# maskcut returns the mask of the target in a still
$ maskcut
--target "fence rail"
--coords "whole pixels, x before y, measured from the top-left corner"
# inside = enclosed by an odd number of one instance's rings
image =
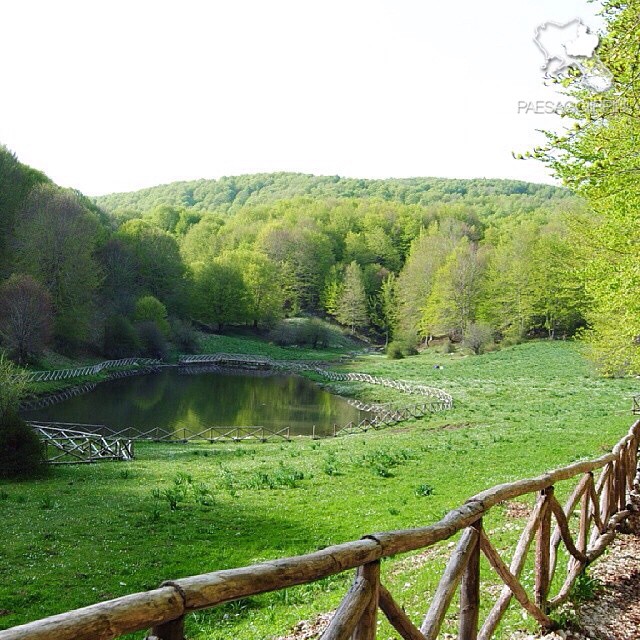
[[[290,427],[275,430],[260,426],[224,426],[208,427],[197,432],[193,432],[184,428],[178,428],[172,431],[158,427],[143,429],[132,428],[114,429],[101,424],[87,424],[37,421],[30,423],[32,426],[63,431],[70,434],[77,433],[105,438],[118,439],[126,439],[131,442],[140,441],[150,441],[184,443],[192,441],[223,442],[233,441],[237,442],[255,440],[263,442],[274,440],[291,440]]]
[[[132,366],[150,366],[162,364],[160,360],[144,358],[126,358],[128,359],[111,360],[83,367],[48,371],[38,371],[24,372],[26,382],[39,382],[63,380],[92,375],[96,375],[104,370],[115,369]]]
[[[312,582],[356,568],[355,580],[322,636],[322,640],[376,640],[378,608],[404,640],[436,640],[455,592],[460,587],[459,638],[489,640],[513,599],[544,628],[554,627],[549,612],[567,599],[570,589],[585,566],[600,556],[615,537],[617,527],[632,513],[626,497],[638,489],[637,461],[640,430],[639,420],[611,452],[591,461],[578,462],[534,478],[499,485],[475,495],[436,523],[422,528],[379,533],[302,556],[291,557],[237,569],[219,571],[166,582],[154,590],[133,594],[2,631],[0,640],[107,640],[140,630],[151,629],[151,636],[161,640],[183,640],[184,615],[250,596]],[[381,580],[380,559],[429,547],[458,533],[462,533],[420,626],[411,620]],[[510,564],[506,563],[483,527],[483,516],[501,502],[536,492],[539,497],[521,536]],[[505,585],[485,620],[480,625],[480,559],[483,554]],[[548,592],[558,567],[558,552],[561,542],[570,556],[563,585],[552,598]],[[528,594],[519,579],[535,538],[535,587],[532,595]],[[555,483],[576,478],[578,483],[563,508],[553,493]],[[575,540],[568,522],[579,504],[579,530]]]
[[[632,413],[636,415],[640,415],[640,395],[633,396]]]
[[[48,424],[31,422],[30,424],[39,436],[43,444],[46,463],[58,465],[67,464],[89,463],[107,460],[131,460],[134,456],[133,443],[132,439],[114,438],[107,438],[100,434],[55,426]]]

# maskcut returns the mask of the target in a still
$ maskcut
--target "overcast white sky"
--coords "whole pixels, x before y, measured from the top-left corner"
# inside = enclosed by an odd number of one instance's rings
[[[594,15],[600,5],[578,0],[464,0],[437,3],[430,0],[55,0],[21,0],[0,2],[0,57],[1,65],[0,141],[16,152],[21,160],[44,171],[59,184],[78,188],[89,195],[129,190],[173,181],[279,170],[361,177],[504,177],[547,182],[551,180],[537,163],[512,160],[511,151],[523,151],[543,140],[536,130],[557,126],[553,116],[518,113],[518,101],[558,99],[544,84],[540,68],[544,61],[532,38],[536,26],[546,21],[564,22],[579,16],[594,29],[602,24]]]

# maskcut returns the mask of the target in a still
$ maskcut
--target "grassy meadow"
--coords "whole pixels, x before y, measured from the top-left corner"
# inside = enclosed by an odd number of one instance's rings
[[[455,409],[377,432],[319,441],[302,438],[283,444],[137,444],[135,461],[57,468],[38,481],[0,484],[0,629],[102,600],[156,587],[161,581],[311,551],[378,531],[428,525],[473,494],[498,483],[531,476],[578,459],[595,457],[625,434],[631,422],[630,405],[638,381],[626,379],[603,379],[593,372],[576,344],[570,342],[531,342],[480,356],[450,355],[435,351],[393,362],[378,355],[364,355],[343,369],[419,381],[448,390],[455,398]],[[273,638],[286,635],[296,622],[333,609],[347,590],[351,575],[343,575],[305,586],[234,603],[187,617],[187,636],[194,639]],[[382,565],[383,581],[419,625],[445,564],[451,541],[434,549],[387,560]],[[496,547],[509,559],[531,499],[496,507],[485,524]],[[335,392],[383,401],[407,397],[390,389],[354,383],[331,384]],[[500,633],[533,626],[514,606]],[[484,564],[483,595],[497,595],[496,581]],[[379,637],[395,638],[385,621]],[[532,586],[531,566],[524,573],[525,585]],[[219,351],[240,351],[236,344],[225,344]],[[560,485],[556,490],[561,498],[569,488]]]

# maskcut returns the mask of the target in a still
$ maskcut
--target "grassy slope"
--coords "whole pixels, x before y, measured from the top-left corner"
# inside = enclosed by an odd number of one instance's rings
[[[211,446],[139,445],[135,462],[63,468],[39,482],[0,485],[0,520],[3,524],[3,543],[0,547],[0,611],[0,628],[157,585],[162,580],[304,552],[380,530],[423,525],[432,522],[473,493],[494,484],[534,474],[610,447],[628,429],[630,397],[636,388],[633,380],[603,380],[592,374],[575,345],[568,343],[530,343],[476,358],[427,354],[394,363],[377,356],[363,357],[353,368],[398,378],[422,380],[450,391],[456,399],[456,409],[412,425],[367,435],[316,442],[305,440],[288,444]],[[336,577],[319,584],[244,601],[189,617],[189,638],[257,638],[285,632],[294,622],[332,608],[347,588],[347,577]],[[384,562],[383,578],[411,614],[422,615],[426,609],[424,592],[432,593],[445,560],[441,553]],[[214,505],[199,504],[192,498],[171,512],[166,499],[152,497],[153,489],[171,489],[179,472],[192,475],[194,483],[206,483],[213,493]],[[519,529],[503,508],[495,509],[487,524],[499,549],[512,547]],[[350,385],[351,393],[386,399],[398,396],[384,388]],[[510,616],[508,628],[524,625],[518,611]],[[423,497],[424,484],[433,488],[433,495]],[[445,364],[445,369],[432,369],[435,362]],[[294,482],[295,473],[305,478]]]

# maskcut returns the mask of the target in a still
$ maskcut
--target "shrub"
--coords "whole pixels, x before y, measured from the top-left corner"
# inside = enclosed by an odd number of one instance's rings
[[[402,344],[398,342],[392,342],[387,345],[386,351],[387,357],[394,360],[401,359],[405,357]]]
[[[181,320],[177,318],[172,318],[171,325],[172,340],[179,352],[187,354],[197,353],[200,347],[199,342],[198,335],[190,323]]]
[[[151,358],[165,359],[168,353],[168,349],[166,340],[162,332],[154,321],[148,321],[138,324],[138,336],[140,344],[140,351],[143,356]]]
[[[415,491],[415,495],[419,497],[427,497],[433,495],[434,491],[433,486],[427,483],[425,483],[418,486]]]
[[[7,410],[0,418],[0,477],[7,478],[27,478],[41,475],[44,470],[43,446],[36,432],[19,417],[15,410]]]
[[[327,342],[327,331],[324,324],[320,320],[313,318],[298,318],[298,319],[280,322],[274,327],[270,333],[270,339],[280,346],[290,346],[295,345],[300,346],[307,345],[316,348],[319,346],[325,346]]]
[[[143,323],[151,321],[155,323],[164,336],[168,336],[170,331],[169,324],[167,320],[167,310],[164,304],[153,296],[149,295],[138,299],[135,306],[134,318],[137,323]]]
[[[400,359],[406,356],[416,355],[418,352],[414,344],[403,340],[397,340],[390,343],[387,347],[387,356],[391,359]]]
[[[103,346],[103,352],[108,358],[118,359],[132,356],[137,354],[140,348],[140,342],[135,329],[129,320],[121,315],[116,315],[107,319],[105,326]]]
[[[469,348],[477,355],[483,352],[486,347],[493,341],[493,330],[491,326],[485,323],[472,323],[469,327],[464,338],[464,345]]]
[[[0,354],[0,421],[7,412],[17,412],[26,388],[26,379],[24,374],[10,361]]]

